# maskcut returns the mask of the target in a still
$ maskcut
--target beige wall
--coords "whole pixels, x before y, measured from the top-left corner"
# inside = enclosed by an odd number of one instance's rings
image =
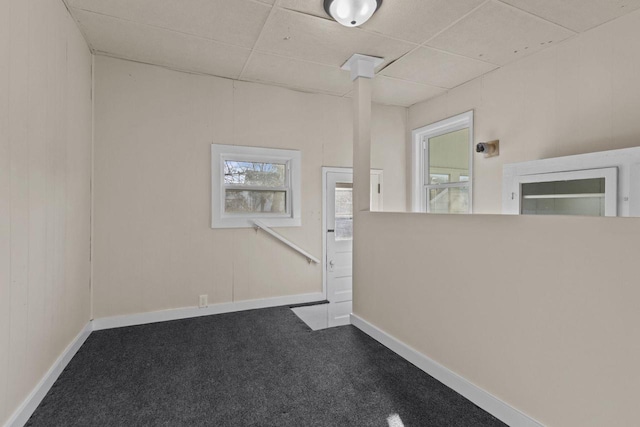
[[[262,233],[249,229],[211,229],[210,143],[233,144],[302,150],[302,227],[277,229],[280,233],[319,258],[322,252],[321,229],[321,166],[351,166],[352,112],[350,99],[297,92],[281,88],[172,71],[157,67],[103,57],[96,57],[94,237],[94,306],[94,318],[198,305],[198,295],[209,294],[209,304],[317,292],[322,290],[321,266],[308,264],[304,258]],[[403,210],[405,205],[405,156],[406,108],[374,106],[373,167],[385,169],[385,209]]]
[[[422,214],[359,213],[355,231],[354,313],[544,424],[551,426],[628,426],[638,424],[637,399],[640,394],[640,319],[637,265],[640,219],[628,218],[427,215]]]
[[[477,142],[500,139],[500,156],[486,159],[477,153],[474,157],[474,213],[501,213],[502,165],[507,163],[637,146],[640,142],[640,81],[637,71],[640,67],[640,11],[637,11],[565,42],[486,75],[433,100],[411,106],[409,113],[409,128],[414,129],[471,109],[475,109],[475,138]]]
[[[90,319],[90,276],[89,255],[90,233],[91,116],[91,55],[83,39],[61,1],[40,0],[0,1],[0,425],[6,421]]]
[[[487,215],[464,216],[410,214],[359,213],[355,226],[354,271],[354,313],[544,424],[554,426],[624,426],[637,424],[637,398],[640,394],[640,334],[637,327],[640,322],[637,264],[640,219],[626,218],[540,217]],[[502,165],[507,163],[640,145],[640,12],[636,12],[545,51],[491,73],[435,99],[409,108],[409,129],[414,129],[474,108],[477,141],[501,139],[500,157],[486,159],[476,154],[474,168],[474,210],[481,213],[500,213]]]

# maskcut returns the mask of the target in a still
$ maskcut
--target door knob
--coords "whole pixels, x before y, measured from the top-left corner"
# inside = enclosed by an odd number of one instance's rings
[[[329,271],[333,271],[334,265],[335,265],[333,260],[330,260],[329,263]]]

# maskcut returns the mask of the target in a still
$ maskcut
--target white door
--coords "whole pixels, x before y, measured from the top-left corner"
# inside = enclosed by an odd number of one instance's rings
[[[327,228],[326,233],[327,256],[326,260],[327,278],[327,298],[330,303],[328,309],[328,327],[349,324],[349,316],[352,311],[352,255],[353,221],[352,194],[353,181],[352,173],[329,172],[327,176],[326,207]]]
[[[328,307],[328,327],[349,324],[352,310],[352,253],[353,231],[353,216],[352,195],[353,179],[351,169],[346,169],[342,171],[328,171],[326,179],[326,228],[325,232],[326,246],[326,276]],[[371,210],[382,210],[382,171],[372,171],[371,178]]]

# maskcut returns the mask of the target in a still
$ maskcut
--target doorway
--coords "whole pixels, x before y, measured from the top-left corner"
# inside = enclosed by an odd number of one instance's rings
[[[325,210],[326,226],[324,230],[325,249],[326,253],[324,274],[326,279],[326,289],[328,304],[328,327],[350,324],[349,316],[352,310],[352,262],[353,240],[353,177],[351,171],[347,172],[328,172],[326,177],[325,198]]]
[[[350,315],[352,311],[352,262],[353,240],[353,174],[351,168],[334,168],[324,167],[323,175],[323,292],[326,296],[327,303],[312,306],[295,308],[294,312],[314,330],[350,324]],[[382,210],[383,180],[382,170],[371,170],[371,210]]]

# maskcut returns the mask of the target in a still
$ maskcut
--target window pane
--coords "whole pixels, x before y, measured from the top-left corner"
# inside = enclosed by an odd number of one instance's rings
[[[255,162],[247,162],[228,160],[224,160],[224,184],[269,187],[286,187],[286,164]]]
[[[605,178],[594,178],[589,179],[533,183],[522,184],[522,214],[543,215],[571,215],[604,216],[605,212]]]
[[[527,199],[523,200],[522,204],[521,213],[528,215],[570,215],[593,216],[605,216],[605,197],[590,197],[588,198],[581,198]]]
[[[464,214],[469,213],[469,192],[468,187],[452,187],[448,188],[433,188],[428,190],[429,204],[431,213],[450,214]]]
[[[225,213],[263,213],[286,214],[286,191],[233,190],[225,190]]]
[[[522,192],[523,196],[545,195],[572,194],[578,195],[583,194],[604,194],[605,190],[605,178],[591,178],[587,179],[582,179],[563,181],[524,183],[522,185]]]
[[[352,183],[337,183],[335,191],[335,240],[351,240],[353,237],[353,226]]]
[[[469,128],[460,130],[429,139],[428,146],[429,151],[428,180],[427,184],[439,184],[451,182],[459,182],[468,181],[469,173]]]
[[[441,184],[449,183],[450,181],[450,175],[448,174],[437,174],[431,173],[430,178],[430,184],[434,185]]]

